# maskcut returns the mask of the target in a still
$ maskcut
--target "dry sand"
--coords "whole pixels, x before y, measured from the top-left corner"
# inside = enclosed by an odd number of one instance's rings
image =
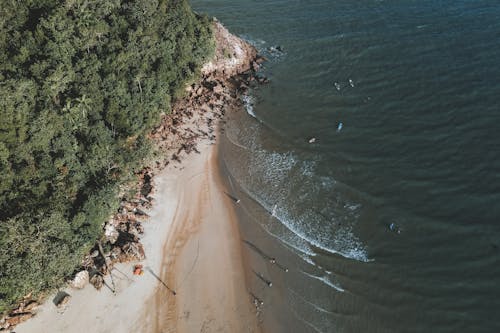
[[[141,263],[148,268],[142,276],[132,275],[133,263],[119,264],[113,271],[117,291],[114,295],[108,287],[98,292],[90,285],[82,290],[65,289],[72,296],[66,307],[58,308],[50,301],[46,302],[34,318],[16,327],[16,333],[91,332],[258,332],[257,321],[245,286],[238,228],[232,207],[234,203],[225,193],[218,174],[215,145],[204,142],[200,147],[201,153],[188,156],[181,164],[171,165],[155,178],[156,189],[154,209],[150,212],[151,220],[145,224],[145,235],[142,240],[148,258]],[[176,296],[165,286],[177,292]]]
[[[51,333],[56,332],[139,332],[143,321],[141,315],[143,311],[145,300],[153,296],[159,282],[147,270],[143,276],[136,276],[132,275],[133,263],[117,264],[113,272],[117,291],[114,295],[109,288],[103,287],[100,291],[96,291],[93,286],[89,285],[81,290],[65,289],[71,296],[66,308],[58,309],[52,302],[48,301],[44,304],[34,318],[16,327],[15,332]],[[184,170],[177,169],[172,165],[164,170],[161,174],[155,177],[156,188],[155,199],[156,203],[150,213],[151,217],[150,221],[144,224],[145,232],[141,240],[144,246],[147,257],[141,264],[151,268],[155,273],[161,271],[162,257],[162,250],[169,234],[178,201],[176,190],[180,187],[180,177]],[[188,167],[198,156],[193,155],[186,158],[183,164]],[[106,281],[109,286],[111,280],[107,276]]]

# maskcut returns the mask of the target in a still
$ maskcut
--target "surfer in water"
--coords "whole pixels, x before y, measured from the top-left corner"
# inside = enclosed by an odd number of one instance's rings
[[[401,231],[399,227],[394,223],[390,223],[389,228],[390,230],[399,234],[401,233]]]

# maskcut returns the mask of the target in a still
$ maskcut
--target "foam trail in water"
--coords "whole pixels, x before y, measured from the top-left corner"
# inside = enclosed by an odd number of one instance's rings
[[[309,301],[299,294],[293,290],[289,288],[286,289],[298,298],[315,309],[316,310],[320,312],[332,314],[336,314],[335,313],[325,309]]]
[[[245,110],[251,116],[256,119],[258,119],[255,113],[254,112],[254,104],[255,102],[254,97],[248,94],[244,94],[242,98]]]
[[[286,239],[282,236],[277,235],[272,232],[264,226],[264,230],[270,235],[290,248],[298,252],[299,256],[309,263],[315,266],[315,263],[309,258],[317,255],[317,254],[313,252],[307,244],[308,243],[298,243],[298,242],[294,240],[295,242]]]
[[[312,258],[306,255],[302,254],[298,254],[301,259],[302,259],[307,263],[313,266],[317,266],[315,262],[312,259]]]
[[[342,287],[338,286],[331,281],[328,276],[325,276],[321,277],[311,274],[308,273],[301,270],[300,272],[307,276],[320,281],[329,286],[335,289],[340,292],[345,292],[345,291]]]
[[[241,148],[245,150],[249,150],[251,148],[246,147],[241,144],[237,142],[235,141],[237,140],[232,139],[229,134],[226,133],[226,137],[228,141],[232,143],[232,144]]]
[[[242,35],[241,37],[246,41],[256,48],[259,52],[265,48],[265,45],[268,43],[264,40],[260,39],[255,39],[247,35]]]
[[[316,332],[323,333],[323,331],[310,322],[305,319],[300,315],[292,308],[291,309],[291,310],[298,319],[299,319],[304,323],[316,331]]]
[[[267,62],[275,62],[280,61],[282,57],[286,55],[286,53],[281,46],[277,45],[266,46],[270,44],[266,41],[261,39],[256,39],[251,37],[247,35],[242,35],[241,37],[256,48],[258,52],[258,54],[264,56],[267,60]]]

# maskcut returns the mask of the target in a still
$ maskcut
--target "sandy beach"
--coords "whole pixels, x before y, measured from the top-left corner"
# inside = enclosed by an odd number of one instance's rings
[[[117,264],[112,272],[116,285],[116,294],[112,292],[110,288],[104,287],[99,291],[95,290],[93,286],[87,285],[83,290],[76,290],[69,288],[64,289],[71,297],[68,303],[61,308],[57,308],[51,301],[52,297],[41,307],[35,317],[16,327],[16,332],[127,332],[138,331],[142,325],[143,319],[141,315],[144,304],[144,300],[153,295],[159,283],[155,277],[147,271],[143,276],[133,276],[133,263]],[[151,212],[151,220],[145,224],[145,236],[141,239],[148,257],[141,263],[155,272],[160,272],[162,260],[162,248],[166,241],[176,209],[178,198],[174,194],[182,170],[172,167],[166,169],[154,179],[158,189],[155,195],[156,204]],[[110,276],[106,280],[107,286],[111,285]],[[187,166],[190,162],[191,156],[184,161]]]
[[[241,253],[239,234],[232,205],[236,204],[226,194],[220,179],[216,158],[217,146],[205,141],[200,146],[200,154],[189,155],[179,164],[172,165],[155,178],[156,188],[154,209],[150,212],[151,219],[145,226],[145,235],[142,240],[148,257],[142,262],[146,269],[143,276],[133,276],[133,263],[116,265],[112,272],[116,285],[116,293],[105,287],[100,292],[89,285],[82,290],[64,289],[71,297],[65,307],[57,308],[50,300],[44,304],[34,318],[18,326],[15,332],[54,332],[258,332],[256,316],[246,289]],[[111,281],[108,276],[106,280],[109,286]]]
[[[187,88],[188,96],[174,107],[173,115],[166,117],[151,136],[164,155],[156,166],[165,165],[156,170],[152,181],[154,185],[154,203],[148,214],[150,218],[144,225],[144,234],[140,239],[147,257],[140,262],[119,263],[114,265],[109,276],[105,276],[105,285],[99,292],[89,285],[82,289],[74,289],[68,286],[60,289],[70,295],[68,302],[58,307],[53,303],[54,293],[38,309],[35,316],[14,328],[16,333],[96,332],[259,332],[256,311],[246,287],[241,250],[241,242],[234,209],[235,201],[228,194],[221,179],[217,161],[217,119],[237,103],[236,95],[227,80],[232,76],[251,68],[256,55],[255,49],[231,34],[216,21],[214,25],[217,44],[215,58],[202,69],[204,81]],[[134,265],[140,263],[144,268],[144,275],[133,275]],[[162,132],[180,121],[170,133]],[[234,50],[232,59],[226,56],[228,50]],[[115,286],[113,293],[111,276]]]
[[[154,296],[147,304],[144,315],[149,325],[146,331],[151,332],[257,332],[256,319],[246,288],[241,254],[240,239],[234,211],[232,207],[235,203],[226,193],[219,176],[216,157],[217,151],[212,148],[196,157],[197,163],[191,163],[182,174],[182,188],[178,189],[180,195],[174,220],[173,230],[164,249],[164,253],[161,276],[163,281],[176,292],[175,296],[164,285],[160,285]]]

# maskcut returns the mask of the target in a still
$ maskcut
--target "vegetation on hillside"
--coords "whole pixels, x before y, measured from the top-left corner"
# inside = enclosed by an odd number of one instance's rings
[[[172,98],[183,84],[194,77],[200,66],[212,52],[213,44],[209,19],[194,14],[185,0],[1,0],[0,12],[0,313],[8,309],[26,293],[35,293],[56,286],[76,268],[85,252],[91,248],[102,231],[102,223],[117,205],[116,192],[118,185],[138,167],[149,151],[149,144],[144,135],[159,118],[160,113],[169,113]]]

